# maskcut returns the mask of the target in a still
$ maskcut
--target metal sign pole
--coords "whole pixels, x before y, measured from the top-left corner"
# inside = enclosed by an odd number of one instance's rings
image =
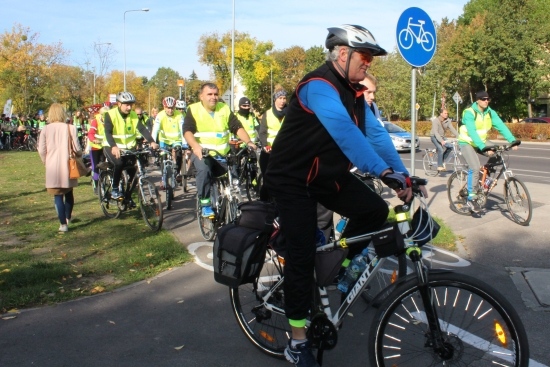
[[[416,69],[413,67],[411,70],[411,162],[410,175],[415,176],[415,159],[416,141],[415,137],[416,123]]]

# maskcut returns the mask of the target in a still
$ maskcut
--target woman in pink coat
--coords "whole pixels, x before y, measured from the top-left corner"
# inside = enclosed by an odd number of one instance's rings
[[[66,124],[66,112],[62,105],[58,103],[54,103],[49,107],[48,118],[49,124],[45,126],[40,135],[38,149],[39,154],[46,168],[45,185],[49,194],[54,195],[54,202],[60,223],[59,232],[68,232],[68,223],[70,222],[74,203],[73,188],[78,185],[78,179],[69,179],[69,139],[71,139],[76,150],[81,154],[81,148],[78,141],[76,128],[74,125]]]

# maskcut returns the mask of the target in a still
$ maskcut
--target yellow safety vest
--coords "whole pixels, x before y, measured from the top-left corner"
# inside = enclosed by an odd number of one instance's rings
[[[226,104],[218,102],[216,105],[213,118],[210,114],[204,107],[200,101],[189,106],[189,108],[196,122],[197,131],[194,135],[198,143],[204,148],[213,149],[224,155],[229,151],[229,128],[228,124],[231,111]]]
[[[239,114],[236,114],[237,118],[239,119],[248,135],[249,135],[251,141],[256,141],[257,136],[257,132],[255,128],[254,117],[252,113],[249,113],[248,119]]]
[[[268,129],[267,132],[268,132],[267,141],[269,145],[272,145],[281,127],[283,120],[284,122],[284,117],[280,122],[279,120],[274,114],[271,108],[266,113],[266,120]]]
[[[484,142],[487,140],[488,132],[492,127],[492,122],[490,114],[488,112],[483,114],[476,111],[471,107],[463,110],[463,119],[466,112],[467,111],[473,114],[475,118],[476,131],[481,140]],[[458,141],[467,143],[475,147],[476,147],[471,138],[468,134],[466,126],[462,125],[459,129],[459,134]]]
[[[174,111],[172,116],[168,116],[164,110],[157,114],[155,124],[158,120],[159,124],[159,141],[165,143],[163,144],[171,145],[175,143],[182,143],[182,128],[183,116],[180,111]]]
[[[94,135],[94,139],[100,141],[97,144],[90,141],[90,146],[95,149],[102,149],[104,138],[105,136],[103,119],[103,115],[99,113],[95,115],[95,119],[97,123],[97,126],[96,131]]]
[[[131,149],[136,146],[137,130],[137,125],[139,120],[137,114],[132,110],[125,120],[121,115],[118,108],[113,108],[106,113],[110,116],[113,126],[113,137],[118,147],[122,149]],[[107,139],[103,139],[103,146],[109,146]]]

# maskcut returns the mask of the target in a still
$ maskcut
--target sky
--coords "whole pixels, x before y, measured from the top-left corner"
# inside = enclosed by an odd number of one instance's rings
[[[323,46],[328,27],[344,24],[359,24],[369,29],[381,46],[390,52],[396,45],[396,28],[399,17],[404,10],[414,6],[422,9],[435,21],[440,23],[443,18],[456,19],[461,15],[467,0],[420,0],[416,1],[394,0],[279,0],[275,1],[245,0],[175,0],[171,1],[149,0],[2,0],[0,15],[0,32],[11,32],[15,22],[30,28],[31,33],[39,33],[38,43],[53,44],[61,42],[64,49],[70,51],[66,64],[85,66],[85,61],[98,62],[94,54],[94,43],[108,43],[115,53],[110,70],[124,70],[124,55],[126,55],[126,69],[134,71],[138,76],[152,77],[160,67],[170,67],[186,79],[194,70],[200,80],[211,80],[209,68],[198,61],[197,50],[201,35],[217,33],[221,35],[233,29],[233,4],[235,4],[235,30],[248,33],[252,37],[262,42],[273,41],[275,49],[280,50],[297,45],[307,49],[313,46]],[[147,8],[149,12],[127,10],[137,10]]]

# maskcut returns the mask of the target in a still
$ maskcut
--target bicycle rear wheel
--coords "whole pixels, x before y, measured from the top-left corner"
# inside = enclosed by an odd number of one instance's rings
[[[515,177],[510,177],[505,181],[504,188],[504,198],[513,221],[523,226],[529,225],[532,215],[532,202],[528,191],[524,183]]]
[[[468,191],[467,190],[467,172],[460,170],[452,173],[448,180],[447,185],[447,192],[451,210],[459,214],[464,215],[470,215],[471,213],[470,207],[467,204]]]
[[[284,312],[283,273],[283,260],[276,255],[274,251],[268,249],[265,263],[259,278],[253,284],[244,284],[229,290],[232,310],[242,331],[253,344],[263,352],[273,357],[284,358],[284,351],[291,336],[291,329]]]
[[[111,218],[119,218],[121,211],[120,202],[111,198],[112,186],[112,171],[101,171],[98,182],[99,191],[98,193],[100,205],[103,212],[106,217]]]
[[[423,167],[426,175],[429,176],[435,176],[438,174],[437,165],[437,153],[432,150],[427,150],[424,155],[423,160]]]
[[[148,226],[154,231],[157,231],[161,229],[163,221],[163,212],[162,203],[157,189],[153,183],[146,179],[141,179],[141,185],[138,185],[138,199],[140,204],[140,208],[143,218]]]
[[[369,356],[372,366],[432,366],[436,365],[455,366],[527,366],[529,359],[529,349],[527,337],[524,327],[516,311],[503,296],[490,286],[474,278],[461,274],[447,272],[429,275],[429,285],[431,298],[439,325],[443,344],[440,351],[436,351],[433,334],[428,326],[425,308],[419,290],[418,279],[414,276],[397,288],[382,306],[375,320],[375,327],[371,328],[369,343]]]

